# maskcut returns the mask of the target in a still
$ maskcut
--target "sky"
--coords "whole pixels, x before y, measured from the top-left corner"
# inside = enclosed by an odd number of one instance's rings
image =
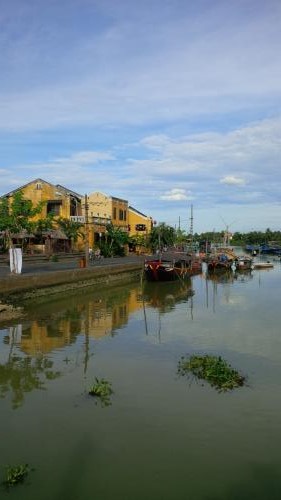
[[[37,178],[56,184],[61,184],[81,194],[99,191],[128,200],[129,204],[160,222],[189,231],[192,206],[194,232],[230,230],[230,231],[281,230],[281,1],[275,0],[137,0],[0,0],[0,196]]]

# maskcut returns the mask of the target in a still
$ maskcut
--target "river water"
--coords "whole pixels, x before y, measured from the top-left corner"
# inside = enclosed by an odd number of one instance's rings
[[[28,463],[33,469],[24,484],[0,492],[0,498],[36,500],[279,500],[281,496],[281,398],[281,340],[280,321],[281,263],[276,259],[273,269],[208,277],[203,273],[186,283],[138,284],[101,290],[91,289],[46,301],[29,304],[26,317],[19,322],[0,328],[0,394],[1,438],[0,471],[2,480],[6,465]],[[208,353],[222,356],[247,377],[247,386],[227,393],[218,393],[213,387],[177,376],[177,365],[182,355]],[[114,391],[109,406],[87,394],[96,377],[110,381]]]

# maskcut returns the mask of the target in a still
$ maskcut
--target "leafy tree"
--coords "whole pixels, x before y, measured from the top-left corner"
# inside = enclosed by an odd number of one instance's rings
[[[100,242],[99,246],[101,250],[102,256],[108,257],[116,255],[123,256],[125,253],[125,247],[129,242],[129,235],[121,229],[112,225],[111,223],[106,226],[106,231],[105,240]]]
[[[40,235],[41,234],[44,232],[51,231],[54,227],[54,214],[51,212],[47,214],[47,215],[45,218],[41,218],[36,221],[34,225],[35,226],[34,229],[35,233]]]
[[[181,244],[186,243],[188,239],[188,235],[187,235],[186,231],[179,228],[178,228],[175,233],[175,243],[177,244]]]
[[[32,219],[41,212],[45,202],[41,202],[34,206],[31,200],[26,200],[23,195],[23,191],[17,191],[14,195],[10,204],[7,197],[1,198],[0,201],[0,229],[4,234],[5,246],[12,245],[12,234],[20,233],[25,230],[29,233],[33,231],[36,224]]]
[[[154,251],[160,246],[161,249],[163,246],[173,246],[176,240],[176,232],[174,228],[165,224],[166,223],[160,223],[159,225],[153,228],[150,234],[149,239],[149,244],[153,251]]]
[[[70,220],[71,219],[61,218],[57,218],[57,223],[60,228],[70,240],[71,242],[71,248],[73,251],[74,242],[75,244],[80,237],[84,239],[85,237],[84,231],[81,229],[85,227],[84,226],[84,225],[78,222]]]

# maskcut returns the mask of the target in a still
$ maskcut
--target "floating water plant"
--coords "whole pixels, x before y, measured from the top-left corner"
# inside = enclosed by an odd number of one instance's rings
[[[10,465],[6,467],[6,475],[3,484],[8,487],[14,486],[18,484],[23,482],[30,471],[28,464],[21,464],[23,465],[10,466]]]
[[[95,377],[95,382],[91,388],[90,387],[89,394],[91,395],[100,398],[103,404],[107,406],[111,404],[110,401],[110,397],[113,393],[112,387],[111,383],[106,380],[103,378],[99,379]]]
[[[188,375],[186,376],[192,375],[198,379],[207,381],[210,385],[214,387],[220,392],[224,392],[244,385],[245,381],[245,377],[240,374],[234,369],[224,360],[220,356],[202,355],[204,356],[193,355],[189,357],[182,357],[178,364],[178,374],[183,376]]]

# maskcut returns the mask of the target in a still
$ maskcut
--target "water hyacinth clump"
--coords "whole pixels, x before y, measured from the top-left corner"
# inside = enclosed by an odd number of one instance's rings
[[[93,396],[100,398],[103,404],[107,406],[111,404],[110,401],[110,397],[113,393],[112,386],[112,384],[106,380],[107,379],[101,378],[102,379],[95,378],[95,382],[90,389],[89,392],[90,395]]]
[[[10,466],[10,465],[6,467],[6,475],[4,479],[3,484],[8,487],[14,486],[18,484],[23,482],[30,471],[28,464],[21,464],[23,465]]]
[[[198,379],[207,381],[212,386],[221,392],[225,392],[243,386],[245,382],[245,377],[241,375],[238,371],[234,369],[224,360],[220,356],[202,355],[193,355],[189,357],[182,357],[178,364],[178,374],[183,376],[188,375],[186,376],[192,375]]]

